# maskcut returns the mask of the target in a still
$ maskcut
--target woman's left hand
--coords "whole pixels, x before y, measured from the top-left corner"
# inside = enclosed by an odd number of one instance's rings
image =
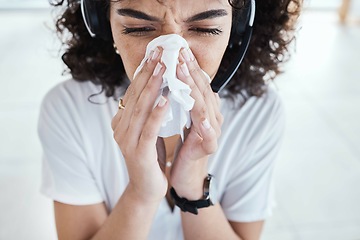
[[[223,121],[223,117],[220,112],[220,99],[217,93],[212,92],[209,80],[204,74],[190,50],[182,49],[179,57],[180,61],[177,68],[177,77],[182,81],[190,86],[191,90],[191,96],[195,101],[193,108],[190,112],[192,121],[192,127],[186,130],[184,143],[179,148],[178,153],[173,165],[171,172],[170,184],[173,186],[179,196],[184,197],[190,200],[196,200],[201,198],[203,194],[203,184],[204,180],[207,175],[207,168],[208,156],[217,150],[217,141],[221,133],[221,126]]]

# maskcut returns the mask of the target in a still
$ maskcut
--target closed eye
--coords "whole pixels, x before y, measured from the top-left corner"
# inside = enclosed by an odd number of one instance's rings
[[[130,28],[127,27],[122,30],[123,35],[124,34],[128,34],[136,36],[143,36],[147,34],[148,32],[152,32],[155,31],[155,28],[149,27]]]
[[[145,27],[131,28],[127,27],[122,30],[122,33],[126,35],[139,36],[144,36],[151,32],[152,32],[156,31],[156,29],[152,27]],[[217,28],[204,28],[196,27],[192,27],[188,29],[195,34],[197,34],[203,36],[208,36],[219,35],[223,32],[221,29]]]
[[[209,36],[210,35],[220,35],[223,31],[219,28],[203,28],[197,27],[193,27],[188,30],[191,31],[201,35]]]

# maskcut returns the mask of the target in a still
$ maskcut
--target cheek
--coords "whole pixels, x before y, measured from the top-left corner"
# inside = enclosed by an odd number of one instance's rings
[[[210,45],[202,45],[194,46],[192,49],[193,53],[195,56],[201,69],[205,71],[210,77],[212,79],[213,79],[219,67],[224,53],[227,45],[221,44],[216,46]]]
[[[115,43],[117,47],[121,57],[127,75],[130,80],[132,81],[134,72],[139,65],[144,56],[147,44],[147,42],[143,43],[140,41],[136,41],[122,37],[116,37],[118,38],[113,38],[115,39]]]

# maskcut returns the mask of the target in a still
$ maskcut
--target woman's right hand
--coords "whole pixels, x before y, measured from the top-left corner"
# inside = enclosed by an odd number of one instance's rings
[[[168,107],[168,102],[163,96],[157,106],[153,109],[154,104],[159,92],[162,81],[162,76],[165,70],[165,66],[160,63],[161,53],[161,49],[156,49],[150,56],[148,60],[144,65],[142,69],[132,81],[125,94],[123,100],[124,109],[119,109],[117,113],[112,120],[112,128],[114,132],[114,137],[125,159],[129,176],[128,190],[144,201],[159,201],[166,195],[168,184],[166,177],[159,166],[156,145],[159,130],[161,126],[163,118]]]

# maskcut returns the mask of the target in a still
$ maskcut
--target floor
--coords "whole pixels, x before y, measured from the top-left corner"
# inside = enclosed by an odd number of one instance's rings
[[[287,113],[287,128],[283,145],[275,170],[276,189],[278,205],[273,215],[266,223],[262,240],[360,240],[360,135],[360,43],[360,25],[352,24],[345,26],[339,25],[336,14],[327,12],[308,12],[303,15],[296,43],[297,49],[292,59],[285,67],[286,72],[276,80],[276,84],[283,98]],[[48,27],[52,25],[49,12],[45,10],[23,11],[1,11],[0,16],[0,80],[2,87],[0,98],[0,190],[0,240],[7,240],[30,239],[28,240],[56,239],[51,201],[39,194],[41,149],[37,136],[36,127],[40,101],[49,88],[67,77],[61,75],[63,68],[59,59],[57,38]]]

